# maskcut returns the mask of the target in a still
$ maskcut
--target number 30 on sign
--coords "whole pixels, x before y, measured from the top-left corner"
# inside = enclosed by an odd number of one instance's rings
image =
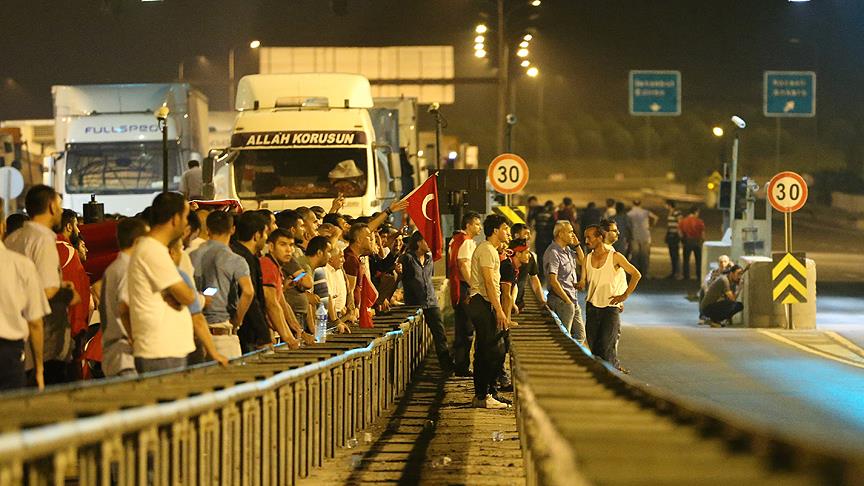
[[[506,153],[498,156],[490,163],[488,170],[488,179],[493,188],[498,192],[504,194],[513,194],[523,190],[528,181],[529,175],[529,169],[527,163],[519,156],[514,154]]]
[[[799,174],[789,171],[784,171],[774,176],[771,180],[768,187],[768,198],[772,206],[778,211],[786,213],[792,213],[802,208],[806,202],[808,194],[808,188],[806,182]]]

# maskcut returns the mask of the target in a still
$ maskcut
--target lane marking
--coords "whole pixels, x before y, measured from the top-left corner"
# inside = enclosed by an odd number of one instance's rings
[[[828,359],[856,367],[864,369],[864,350],[850,342],[846,341],[847,343],[842,346],[847,349],[850,344],[854,349],[850,349],[855,353],[859,360],[854,360],[846,358],[821,350],[814,346],[801,344],[775,331],[759,329],[757,332],[763,335],[801,350]],[[846,340],[838,335],[837,335],[835,339]],[[829,338],[834,338],[834,336],[829,336]],[[828,334],[828,331],[822,334]]]

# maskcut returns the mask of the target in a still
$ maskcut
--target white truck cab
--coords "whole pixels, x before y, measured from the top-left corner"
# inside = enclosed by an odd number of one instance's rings
[[[316,73],[312,74],[264,75],[245,76],[239,82],[236,103],[238,110],[230,145],[215,161],[214,199],[239,199],[245,208],[267,208],[274,210],[316,205],[328,208],[333,198],[342,193],[347,200],[342,212],[356,216],[381,210],[401,194],[399,159],[390,147],[378,145],[369,112],[373,105],[369,81],[363,76],[352,74]]]

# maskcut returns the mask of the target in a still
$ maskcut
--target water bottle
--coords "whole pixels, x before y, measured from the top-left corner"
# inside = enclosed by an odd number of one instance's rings
[[[321,304],[320,302],[316,311],[316,321],[315,339],[316,343],[326,343],[326,338],[328,319],[328,314],[323,302]]]

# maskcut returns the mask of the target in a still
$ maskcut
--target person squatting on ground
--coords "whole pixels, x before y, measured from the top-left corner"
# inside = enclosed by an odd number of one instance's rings
[[[582,278],[579,284],[581,289],[587,284],[588,288],[586,298],[586,330],[588,346],[593,354],[625,372],[620,366],[617,356],[617,347],[620,334],[620,314],[623,309],[623,304],[635,289],[641,278],[641,273],[621,254],[608,247],[604,233],[599,225],[588,226],[585,232],[586,242],[591,251],[586,257],[582,272]],[[625,273],[631,276],[628,285]]]
[[[743,310],[743,303],[737,301],[739,284],[745,269],[734,263],[709,285],[700,303],[701,314],[711,321],[712,327],[727,326],[735,314]]]

